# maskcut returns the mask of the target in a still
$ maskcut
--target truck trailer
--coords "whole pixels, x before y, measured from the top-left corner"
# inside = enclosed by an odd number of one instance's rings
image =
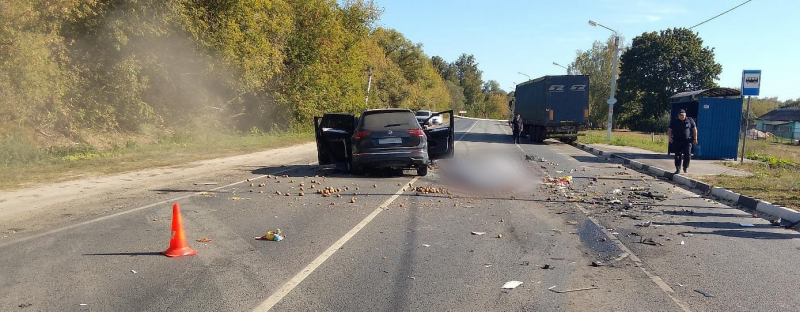
[[[589,75],[559,75],[557,76],[546,76],[531,80],[516,86],[514,98],[509,104],[514,115],[520,114],[523,122],[523,129],[522,136],[528,137],[535,142],[540,143],[549,138],[557,138],[564,142],[570,143],[576,141],[580,131],[588,129],[589,115]]]

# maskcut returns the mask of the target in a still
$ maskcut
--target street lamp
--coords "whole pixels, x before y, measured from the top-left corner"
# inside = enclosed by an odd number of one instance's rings
[[[610,96],[607,102],[609,106],[609,112],[607,126],[607,140],[611,140],[612,127],[613,113],[613,106],[617,101],[615,98],[615,94],[617,75],[618,52],[619,46],[619,37],[617,31],[607,27],[592,20],[588,20],[588,24],[594,27],[599,26],[606,29],[611,30],[614,34],[614,53],[611,71],[612,71],[612,77],[610,85]]]
[[[566,67],[555,62],[553,62],[553,65],[558,66],[563,68],[567,71],[567,75],[571,74],[570,73],[569,68]]]
[[[518,72],[518,74],[526,76],[528,79],[529,80],[530,80],[530,76],[524,73],[520,72]]]

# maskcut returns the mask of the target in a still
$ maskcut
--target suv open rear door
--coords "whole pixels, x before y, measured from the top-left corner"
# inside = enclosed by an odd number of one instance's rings
[[[320,165],[334,164],[347,166],[352,155],[351,146],[351,140],[356,123],[356,119],[353,114],[339,113],[333,113],[329,114],[325,114],[321,117],[314,117],[315,136],[316,140],[318,155],[318,161]]]
[[[455,128],[453,110],[449,110],[432,114],[431,118],[437,117],[442,119],[440,125],[434,125],[425,129],[425,134],[427,135],[428,149],[428,153],[429,159],[433,159],[448,158],[454,156],[454,130]]]

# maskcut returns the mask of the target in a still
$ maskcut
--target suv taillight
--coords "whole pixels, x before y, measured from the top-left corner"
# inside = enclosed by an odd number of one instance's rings
[[[364,137],[369,135],[373,133],[370,131],[359,131],[354,134],[354,138],[355,140],[359,140]]]
[[[425,136],[425,134],[423,130],[419,129],[410,129],[406,131],[411,135],[420,136]]]

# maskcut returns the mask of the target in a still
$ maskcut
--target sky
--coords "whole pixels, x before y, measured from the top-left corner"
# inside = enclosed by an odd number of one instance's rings
[[[496,80],[506,91],[513,91],[515,84],[546,75],[566,74],[566,69],[553,65],[553,61],[567,67],[575,58],[576,51],[589,49],[595,40],[604,41],[613,33],[606,29],[588,25],[590,19],[617,31],[629,46],[633,38],[643,33],[678,27],[690,27],[738,5],[746,0],[506,0],[374,0],[384,10],[377,24],[383,27],[396,29],[412,42],[421,43],[427,56],[440,56],[450,63],[463,53],[474,55],[483,73],[483,81]],[[781,101],[800,97],[800,0],[753,0],[739,8],[695,28],[705,46],[714,48],[716,62],[722,64],[723,70],[717,82],[721,87],[741,87],[742,69],[762,69],[760,97],[777,97]]]

